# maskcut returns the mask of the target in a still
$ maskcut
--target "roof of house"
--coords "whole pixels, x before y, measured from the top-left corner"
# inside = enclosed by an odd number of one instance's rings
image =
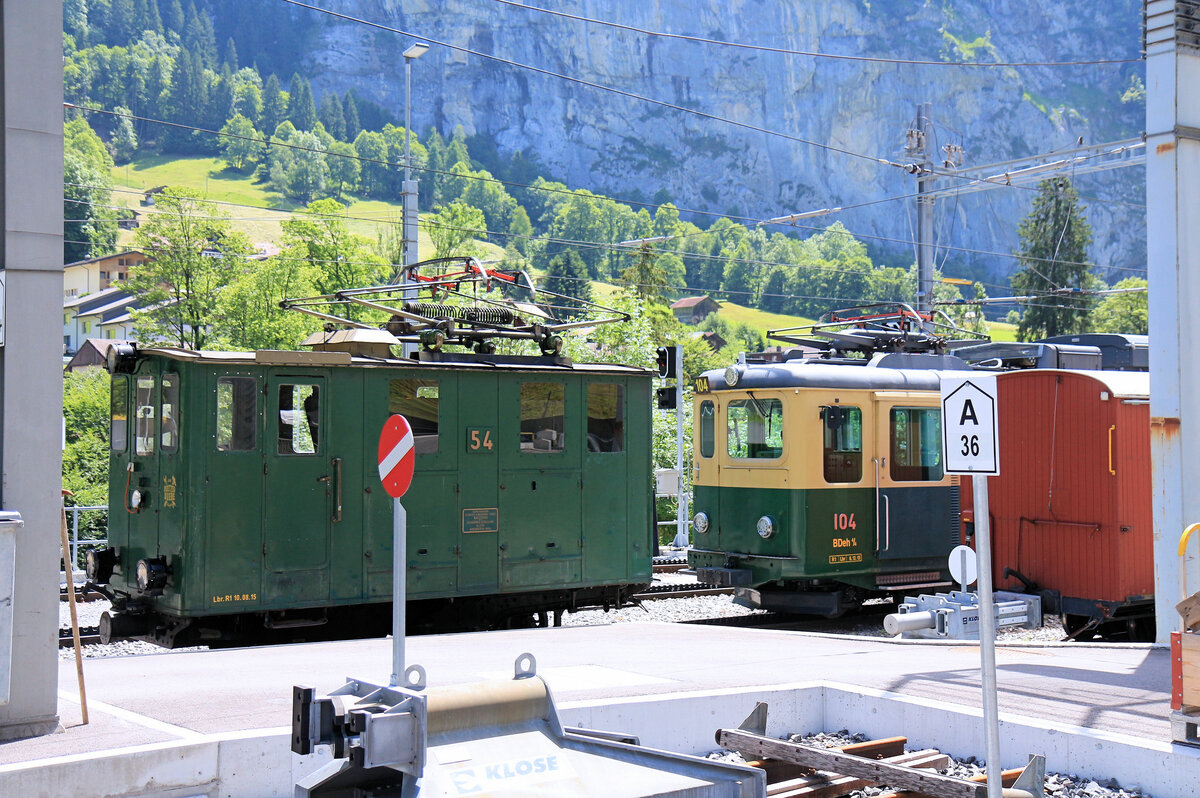
[[[710,297],[706,295],[703,296],[683,298],[670,305],[670,309],[680,309],[693,307],[707,300],[712,301]]]
[[[130,296],[119,287],[113,286],[102,290],[76,297],[64,302],[64,310],[76,308],[78,312],[85,312],[100,306],[109,304],[118,298]]]
[[[64,265],[63,269],[86,265],[113,258],[130,254],[136,254],[145,256],[145,253],[140,250],[124,250],[119,252],[113,253],[92,258],[73,262]]]
[[[89,317],[98,316],[105,321],[110,320],[105,316],[111,316],[115,310],[124,312],[139,301],[136,297],[126,295],[108,303],[77,314],[78,317]]]

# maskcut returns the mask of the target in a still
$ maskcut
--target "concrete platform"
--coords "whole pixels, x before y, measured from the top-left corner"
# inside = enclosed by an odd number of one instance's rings
[[[916,742],[962,756],[983,754],[979,721],[979,651],[975,645],[859,638],[803,633],[664,624],[621,624],[608,626],[419,637],[407,640],[408,662],[424,665],[431,686],[511,678],[514,658],[529,650],[569,722],[642,734],[644,743],[691,753],[711,750],[714,729],[737,724],[764,696],[772,703],[773,733],[848,728],[874,735],[906,734]],[[0,745],[0,794],[55,795],[70,785],[41,785],[59,772],[90,772],[81,762],[93,754],[112,760],[114,749],[134,749],[126,759],[143,763],[134,769],[164,788],[155,795],[275,795],[292,772],[318,766],[286,752],[292,684],[309,684],[322,693],[340,686],[349,677],[385,682],[390,671],[391,640],[380,639],[191,653],[171,653],[85,661],[91,723],[81,727],[73,661],[63,660],[59,671],[63,733]],[[1067,768],[1076,763],[1105,769],[1087,775],[1158,788],[1154,796],[1185,795],[1161,779],[1147,779],[1143,769],[1178,771],[1200,779],[1198,750],[1169,744],[1169,651],[1146,645],[1054,644],[998,648],[999,705],[1006,722],[1005,766],[1018,763],[1038,745],[1062,748],[1049,767]],[[155,768],[169,770],[194,756],[240,764],[237,777],[214,775],[206,787],[180,792],[153,778]],[[274,762],[271,783],[259,782],[266,761]],[[204,781],[205,765],[192,763],[198,784]]]

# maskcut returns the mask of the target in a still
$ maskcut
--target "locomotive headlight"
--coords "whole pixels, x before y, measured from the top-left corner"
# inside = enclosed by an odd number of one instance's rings
[[[134,510],[139,509],[142,505],[144,497],[141,490],[134,490],[130,495],[130,508]]]
[[[693,527],[696,533],[700,534],[704,534],[708,532],[710,527],[710,520],[706,513],[702,512],[697,512],[693,519]]]
[[[776,533],[776,524],[774,519],[769,516],[762,516],[757,523],[757,533],[764,539],[769,539]]]
[[[166,567],[161,557],[153,559],[141,559],[137,561],[135,569],[136,581],[139,591],[146,592],[160,590],[166,581]]]
[[[112,575],[116,559],[116,553],[114,549],[107,548],[99,550],[90,548],[85,555],[85,571],[88,581],[97,584],[103,584],[108,583]]]
[[[727,386],[732,387],[736,386],[740,379],[740,371],[735,365],[731,365],[725,369],[724,378]]]

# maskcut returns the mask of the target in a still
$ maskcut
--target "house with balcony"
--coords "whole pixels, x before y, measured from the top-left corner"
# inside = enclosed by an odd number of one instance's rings
[[[129,271],[150,259],[146,254],[138,250],[128,250],[121,252],[66,264],[64,268],[64,299],[68,301],[89,294],[107,289],[128,279]]]

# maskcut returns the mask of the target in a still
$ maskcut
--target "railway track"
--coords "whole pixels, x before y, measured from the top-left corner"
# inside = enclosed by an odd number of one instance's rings
[[[98,627],[80,627],[80,642],[82,646],[100,644],[100,639]],[[71,630],[60,628],[59,633],[59,648],[68,648],[73,646],[73,636]]]

